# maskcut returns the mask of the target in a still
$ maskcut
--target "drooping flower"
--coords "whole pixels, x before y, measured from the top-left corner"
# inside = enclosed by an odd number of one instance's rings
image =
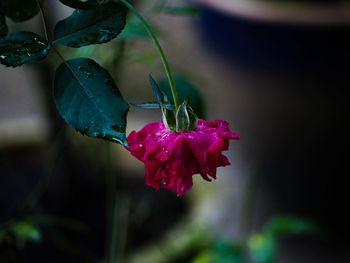
[[[166,128],[163,122],[154,122],[148,124],[138,132],[132,131],[127,139],[129,146],[127,148],[131,154],[140,160],[145,164],[146,178],[146,185],[154,187],[156,189],[162,188],[177,192],[178,196],[191,189],[193,183],[192,176],[199,173],[206,181],[211,181],[210,177],[216,179],[216,173],[217,167],[230,165],[228,158],[221,153],[229,149],[229,139],[241,139],[237,134],[230,132],[228,122],[219,120],[213,121],[207,121],[198,119],[196,129],[185,132],[178,132],[172,131]]]

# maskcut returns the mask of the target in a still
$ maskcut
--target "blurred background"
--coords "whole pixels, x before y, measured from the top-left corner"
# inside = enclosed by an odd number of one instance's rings
[[[160,39],[174,74],[180,93],[193,95],[191,101],[199,116],[208,120],[222,119],[229,121],[231,130],[241,136],[242,140],[232,142],[227,153],[232,166],[218,169],[217,181],[209,183],[195,176],[193,189],[180,198],[174,193],[144,186],[144,165],[134,158],[121,146],[82,136],[67,125],[58,115],[51,95],[55,69],[61,62],[52,51],[45,61],[32,63],[16,68],[0,67],[0,262],[104,262],[110,235],[117,237],[112,247],[118,262],[239,263],[244,262],[273,263],[350,262],[349,246],[347,164],[349,150],[347,121],[349,114],[348,100],[350,48],[350,2],[330,0],[139,0],[132,1],[150,22]],[[59,47],[65,58],[92,57],[111,73],[126,100],[135,104],[156,100],[146,79],[150,71],[166,90],[165,76],[154,46],[134,17],[130,14],[126,30],[121,36],[107,44],[77,49]],[[160,110],[145,110],[132,107],[128,117],[127,134],[161,118]],[[46,0],[45,7],[51,32],[56,22],[70,15],[73,10],[54,0]],[[28,28],[43,35],[41,17],[37,16],[27,22],[18,24],[7,19],[10,32]],[[117,188],[117,200],[114,208],[106,197],[113,186]],[[113,234],[109,226],[110,215],[114,210],[119,225]]]

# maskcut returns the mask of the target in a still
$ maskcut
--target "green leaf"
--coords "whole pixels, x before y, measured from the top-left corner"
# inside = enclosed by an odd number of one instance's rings
[[[78,131],[88,136],[101,138],[127,145],[125,133],[126,127],[126,116],[129,109],[128,103],[124,100],[109,73],[93,60],[86,58],[80,58],[78,59],[70,60],[60,65],[56,72],[54,83],[54,98],[58,111],[66,121]]]
[[[0,10],[0,38],[5,37],[8,33],[8,28],[6,22],[5,17],[1,12]]]
[[[199,117],[203,119],[205,118],[205,107],[203,98],[196,86],[184,76],[180,75],[174,75],[173,77],[180,101],[184,101],[186,97],[190,96],[189,101],[189,103],[194,111],[197,115]],[[161,89],[165,92],[169,99],[169,103],[173,103],[173,100],[171,90],[167,78],[164,78],[159,81],[159,85]]]
[[[166,97],[164,93],[159,87],[157,83],[154,79],[150,73],[149,76],[149,80],[152,88],[156,96],[158,103],[162,106],[166,101]]]
[[[110,2],[105,4],[99,5],[96,9],[90,10],[75,10],[71,16],[57,23],[54,32],[54,38],[56,43],[76,48],[93,44],[100,44],[108,42],[118,36],[125,26],[127,9],[124,5],[114,2]]]
[[[248,248],[249,246],[250,253],[255,262],[260,263],[273,263],[275,260],[277,252],[277,247],[276,240],[270,235],[256,234],[251,237],[248,242]]]
[[[165,7],[163,12],[164,12],[171,15],[177,15],[194,16],[200,16],[200,11],[196,8],[192,6],[167,6],[169,7]]]
[[[41,235],[40,231],[32,222],[26,221],[20,221],[15,223],[10,226],[10,230],[19,238],[23,239],[24,240],[39,242],[41,239]]]
[[[162,114],[162,119],[165,126],[168,130],[176,131],[176,112],[172,110],[167,109],[164,105],[169,103],[167,97],[162,90],[161,90],[156,82],[151,75],[150,73],[149,75],[149,80],[151,84],[153,90],[156,96],[158,102],[161,108]]]
[[[0,39],[0,63],[9,66],[15,67],[23,64],[33,60],[39,61],[45,58],[50,50],[51,46],[47,41],[40,36],[32,32],[26,31],[19,31],[14,33],[13,33],[2,39]]]
[[[320,227],[311,221],[294,216],[278,216],[268,221],[264,227],[264,232],[277,237],[282,236],[293,236],[298,235],[315,234],[319,234],[321,231]]]
[[[61,3],[69,7],[76,9],[80,9],[85,10],[94,9],[98,6],[105,3],[106,2],[108,2],[108,0],[90,0],[86,1],[76,0],[59,0]]]
[[[2,9],[5,15],[6,16],[10,18],[15,22],[22,22],[32,18],[36,15],[38,14],[39,10],[36,0],[1,0],[0,5],[0,10]],[[44,2],[46,0],[40,0],[40,2]]]

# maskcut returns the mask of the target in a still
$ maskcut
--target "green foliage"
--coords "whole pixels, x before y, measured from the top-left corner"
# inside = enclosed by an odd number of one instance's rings
[[[168,13],[166,14],[176,15],[193,16],[200,16],[200,11],[196,8],[192,6],[184,5],[180,6],[168,6],[164,8],[163,12]]]
[[[303,235],[310,234],[320,234],[321,230],[316,224],[310,221],[293,216],[279,216],[271,219],[267,223],[264,227],[264,232],[276,237],[285,236]]]
[[[29,221],[18,221],[20,222],[13,223],[10,227],[10,231],[14,233],[18,238],[29,241],[39,242],[41,239],[41,235],[40,231],[37,227],[36,225]]]
[[[173,77],[176,88],[178,92],[179,98],[180,101],[184,101],[186,97],[189,97],[189,103],[199,118],[205,118],[205,110],[204,101],[202,96],[196,86],[184,76],[180,75],[174,75],[174,77]],[[169,98],[169,102],[173,104],[173,98],[172,98],[170,86],[167,79],[165,78],[164,78],[159,81],[159,85],[160,87],[165,93]]]
[[[60,65],[56,72],[54,84],[54,98],[58,111],[69,124],[82,133],[92,137],[96,137],[116,142],[127,145],[125,133],[126,125],[126,116],[129,109],[129,105],[122,97],[112,78],[108,72],[94,61],[87,58],[81,58],[68,61]]]
[[[34,60],[38,61],[44,59],[47,55],[51,47],[49,43],[44,39],[40,36],[32,32],[26,31],[19,31],[14,33],[13,33],[2,39],[0,39],[0,63],[9,66],[15,67],[21,65],[30,61]]]
[[[4,37],[8,34],[8,30],[6,22],[5,17],[1,12],[0,10],[0,38]]]
[[[261,232],[253,235],[248,239],[248,246],[251,256],[254,260],[254,262],[261,263],[274,263],[277,255],[278,249],[278,238],[282,236],[310,235],[318,234],[320,230],[318,226],[312,222],[295,216],[276,216],[268,221],[263,228]]]
[[[276,239],[272,236],[267,234],[255,234],[249,238],[248,245],[248,246],[250,250],[251,257],[253,258],[254,262],[263,263],[273,263],[275,260],[277,249]]]
[[[127,10],[125,6],[121,4],[113,2],[100,5],[94,9],[90,10],[75,10],[71,16],[57,23],[54,32],[54,38],[56,43],[76,48],[94,44],[100,44],[108,42],[120,34],[124,27],[126,22],[126,16]]]
[[[1,0],[0,5],[0,12],[2,8],[5,15],[6,16],[10,18],[15,22],[22,22],[32,18],[33,17],[38,14],[39,10],[36,0]],[[46,0],[40,0],[40,2],[44,2]]]
[[[86,1],[76,0],[59,0],[61,3],[72,8],[77,9],[87,10],[96,8],[97,6],[102,4],[108,2],[108,0],[90,0]]]
[[[200,253],[193,259],[192,263],[246,263],[246,262],[243,256],[243,249],[241,245],[237,243],[227,242],[218,240],[214,240],[211,248],[205,250]]]

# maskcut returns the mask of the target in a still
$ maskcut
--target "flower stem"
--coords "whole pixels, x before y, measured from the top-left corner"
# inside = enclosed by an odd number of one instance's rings
[[[179,101],[174,81],[172,77],[169,65],[167,61],[163,50],[157,38],[153,32],[151,28],[140,13],[135,9],[135,7],[126,0],[120,0],[129,10],[135,14],[142,23],[146,30],[149,35],[153,41],[156,47],[162,61],[168,79],[176,109],[178,109],[179,105]]]
[[[42,22],[43,22],[44,32],[46,40],[50,42],[48,32],[48,28],[45,16],[43,10],[42,6],[39,0],[36,0],[38,6],[40,11]]]

